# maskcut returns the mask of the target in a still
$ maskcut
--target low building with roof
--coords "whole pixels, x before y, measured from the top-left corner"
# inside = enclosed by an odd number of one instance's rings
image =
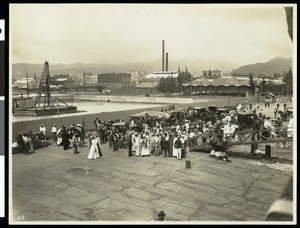
[[[50,77],[50,88],[55,90],[56,89],[64,88],[64,87],[68,89],[74,89],[76,86],[76,82],[70,77]]]
[[[251,90],[249,80],[249,75],[238,76],[234,76],[230,75],[231,76],[225,76],[216,78],[202,77],[197,78],[190,82],[184,83],[183,85],[186,89],[191,91],[191,94],[195,93],[199,95],[226,96],[247,96],[251,94]],[[267,79],[255,76],[253,79],[256,85],[255,92],[258,94],[262,93],[262,82],[265,80],[270,85],[268,88],[269,92],[271,92],[277,95],[283,94],[284,88],[284,84],[282,79]]]
[[[161,78],[166,78],[170,77],[177,78],[179,74],[177,71],[163,71],[159,72],[155,72],[147,74],[141,81],[140,83],[135,86],[135,88],[141,92],[158,92],[156,89],[157,84],[158,85]]]
[[[224,96],[230,95],[231,96],[246,96],[250,91],[249,78],[248,81],[242,80],[238,80],[234,77],[230,76],[213,78],[201,77],[194,79],[196,80],[182,84],[182,85],[188,89],[190,89],[192,94],[196,93],[200,95]]]
[[[36,80],[33,78],[29,78],[25,77],[23,78],[22,78],[15,80],[13,84],[11,85],[15,88],[24,89],[32,89],[36,88],[37,84]]]
[[[274,77],[273,75],[269,75],[258,74],[254,75],[253,74],[253,79],[256,83],[257,87],[257,91],[258,93],[262,93],[267,92],[262,88],[263,84],[263,80],[268,85],[268,89],[266,90],[270,91],[276,95],[283,95],[285,90],[285,84],[282,77]],[[240,81],[247,81],[249,84],[249,74],[234,74],[232,73],[231,75]]]

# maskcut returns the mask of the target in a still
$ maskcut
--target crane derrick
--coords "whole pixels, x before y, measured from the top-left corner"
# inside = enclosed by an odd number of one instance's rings
[[[38,91],[34,105],[34,107],[39,107],[41,102],[41,96],[44,95],[44,107],[48,107],[51,105],[50,102],[51,95],[50,92],[50,82],[49,65],[47,61],[46,61],[44,65],[43,71],[39,85]]]

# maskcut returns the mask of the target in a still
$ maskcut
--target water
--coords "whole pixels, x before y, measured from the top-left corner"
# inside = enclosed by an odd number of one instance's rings
[[[62,116],[69,115],[67,116],[77,115],[80,113],[92,114],[96,113],[107,112],[121,111],[126,110],[140,109],[145,108],[145,109],[149,108],[167,106],[165,105],[159,104],[137,103],[109,102],[87,101],[76,101],[72,102],[70,101],[65,102],[69,105],[77,106],[77,110],[82,112],[70,114],[63,114],[59,115]],[[37,116],[39,117],[33,116],[12,116],[12,120],[15,121],[27,120],[42,119],[49,117],[54,117],[52,116]]]

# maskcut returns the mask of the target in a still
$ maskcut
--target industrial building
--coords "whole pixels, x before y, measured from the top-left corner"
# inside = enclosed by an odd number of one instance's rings
[[[121,78],[121,88],[124,89],[130,90],[134,88],[142,79],[144,75],[145,74],[138,71],[132,70],[131,72],[127,74],[123,74]]]
[[[154,72],[149,74],[145,76],[139,84],[135,87],[138,91],[142,93],[143,92],[147,93],[148,92],[157,92],[156,90],[156,86],[158,85],[161,78],[165,78],[170,77],[177,78],[179,74],[177,71],[164,71],[162,72]]]
[[[17,80],[13,83],[12,87],[22,89],[32,89],[36,88],[37,84],[36,80],[34,78],[30,78],[24,77],[25,78],[21,78]]]
[[[104,86],[104,87],[108,89],[112,89],[121,88],[122,80],[122,78],[124,75],[128,75],[128,73],[104,73],[102,74],[98,74],[98,85]]]
[[[249,79],[249,75],[245,76],[229,75],[231,76],[215,77],[200,77],[190,82],[184,83],[183,86],[187,88],[185,89],[190,91],[190,94],[204,95],[219,96],[247,96],[251,94],[250,87]],[[271,87],[268,88],[270,93],[271,92],[275,94],[279,95],[284,93],[284,82],[280,79],[274,79],[269,78],[264,80],[270,83]],[[262,86],[263,78],[255,76],[254,80],[256,84],[255,93],[262,93],[263,91]]]
[[[161,71],[154,72],[146,75],[141,81],[141,82],[134,87],[141,93],[154,93],[159,92],[156,90],[156,86],[158,85],[161,78],[167,78],[169,77],[176,78],[179,76],[179,72],[175,71],[169,71],[169,62],[168,58],[169,58],[168,52],[165,53],[165,42],[166,41],[162,40],[162,67]]]

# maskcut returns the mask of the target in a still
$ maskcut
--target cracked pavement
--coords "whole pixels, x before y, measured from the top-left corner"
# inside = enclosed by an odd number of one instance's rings
[[[260,155],[250,155],[250,146],[236,146],[228,152],[231,162],[225,162],[217,158],[209,157],[208,153],[198,152],[188,152],[186,159],[164,158],[155,156],[145,157],[128,157],[125,148],[113,153],[108,147],[108,143],[101,146],[103,157],[93,160],[87,160],[88,147],[79,148],[79,154],[73,155],[72,149],[66,151],[54,144],[48,147],[40,149],[28,156],[17,154],[12,155],[12,185],[11,220],[16,223],[40,221],[44,222],[65,221],[70,222],[74,221],[85,222],[95,221],[99,224],[107,222],[147,222],[151,223],[159,211],[163,210],[167,215],[164,222],[194,222],[198,223],[214,221],[224,222],[229,221],[245,222],[250,221],[265,221],[265,214],[271,205],[280,195],[289,179],[293,174],[293,150],[271,144],[273,162],[268,162]],[[185,168],[185,160],[191,160],[191,168]],[[259,145],[260,149],[264,151],[264,145]]]

